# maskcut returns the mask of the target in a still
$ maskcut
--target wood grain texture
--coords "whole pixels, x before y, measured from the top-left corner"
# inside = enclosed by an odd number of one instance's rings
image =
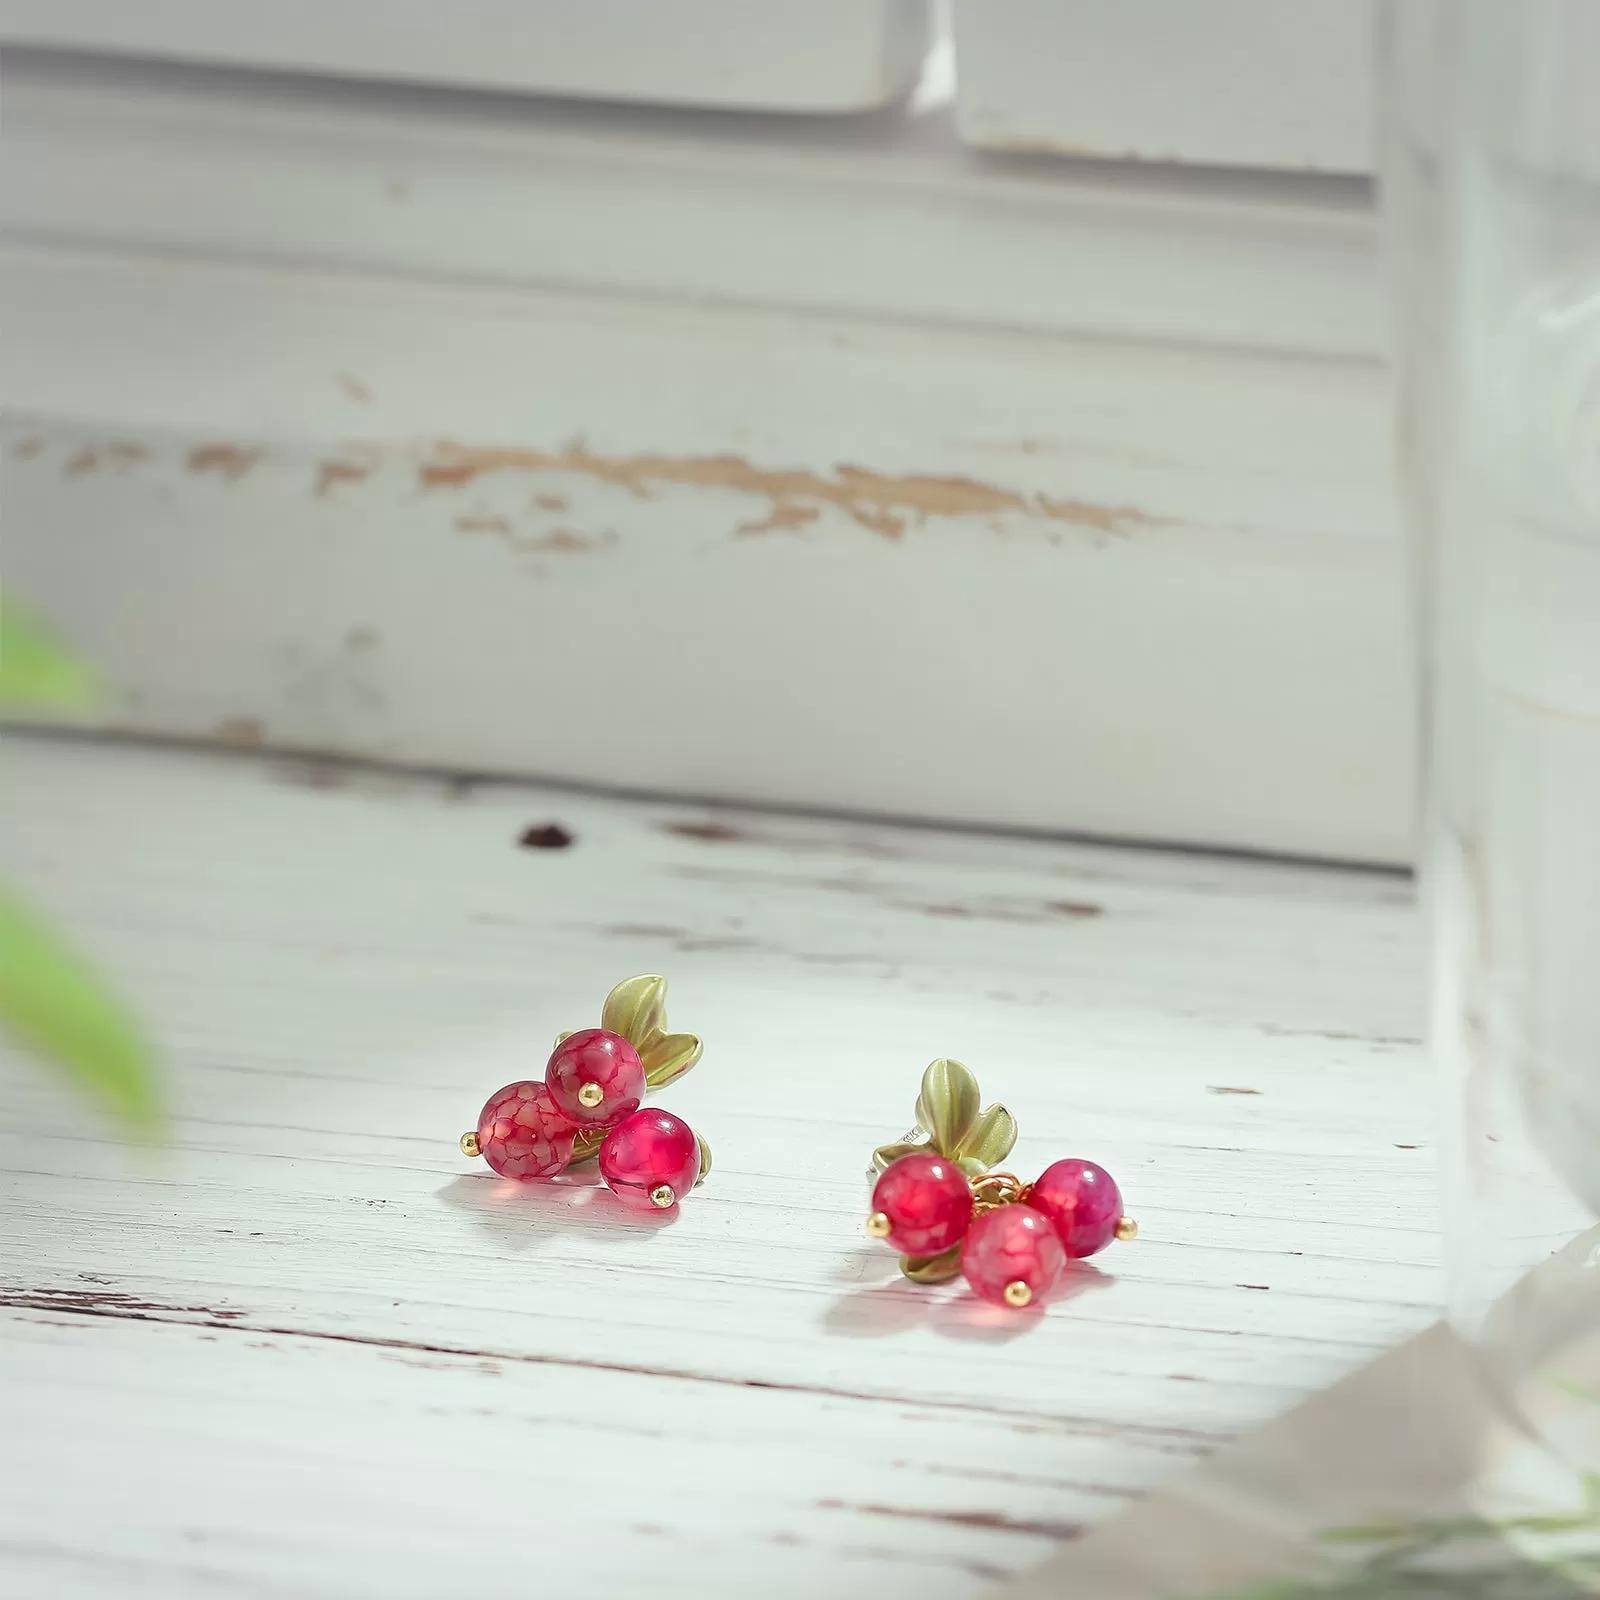
[[[90,1113],[12,1057],[0,1074],[7,1489],[0,1506],[0,1585],[35,1595],[694,1594],[969,1596],[1432,1317],[1437,1293],[1428,1087],[1417,1041],[1420,981],[1408,885],[1389,876],[613,801],[567,791],[428,780],[256,757],[194,756],[11,737],[0,757],[0,866],[69,924],[138,1000],[167,1046],[176,1136],[170,1150],[130,1152]],[[860,1233],[869,1150],[907,1125],[922,1066],[941,1053],[963,1058],[1020,1116],[1019,1171],[1082,1153],[1115,1171],[1143,1230],[1040,1316],[985,1311],[958,1289],[914,1289]],[[651,1226],[586,1184],[512,1189],[461,1158],[454,1142],[491,1089],[539,1071],[556,1031],[591,1023],[611,982],[645,969],[670,975],[672,1024],[705,1035],[706,1059],[664,1098],[714,1142],[716,1171],[675,1220]]]

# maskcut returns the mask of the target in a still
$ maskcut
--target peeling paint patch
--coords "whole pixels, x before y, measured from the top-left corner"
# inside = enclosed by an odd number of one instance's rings
[[[1034,495],[964,477],[923,475],[888,475],[847,464],[837,465],[831,476],[804,470],[761,468],[740,457],[604,456],[579,443],[557,450],[475,448],[442,441],[419,467],[419,484],[425,489],[462,487],[485,475],[507,471],[576,473],[646,496],[662,486],[727,489],[768,500],[774,529],[796,526],[794,518],[834,506],[862,527],[891,539],[901,538],[909,525],[922,525],[931,517],[994,516],[1004,512],[1116,534],[1165,521],[1129,507]]]
[[[574,834],[558,823],[551,822],[529,826],[519,836],[517,842],[520,847],[527,849],[561,849],[569,847],[574,843]]]
[[[338,459],[326,459],[319,462],[315,493],[319,496],[327,496],[338,484],[363,482],[374,470],[370,464]]]
[[[259,718],[248,716],[235,716],[222,719],[213,727],[213,736],[218,742],[237,748],[259,748],[265,741],[265,726]]]
[[[1045,926],[1064,920],[1094,919],[1105,914],[1105,908],[1095,902],[1041,900],[1026,896],[1004,895],[979,896],[967,901],[931,901],[915,897],[888,880],[857,873],[829,876],[816,876],[735,868],[683,866],[666,868],[669,876],[741,886],[763,886],[840,894],[873,902],[887,910],[944,919],[963,919],[1029,926]],[[667,824],[668,831],[677,831],[675,825]]]
[[[740,524],[736,530],[738,535],[751,535],[777,531],[790,531],[817,522],[821,513],[817,506],[777,503],[766,517]]]
[[[996,896],[973,903],[936,903],[900,902],[901,908],[919,911],[927,915],[942,918],[971,919],[1031,924],[1057,917],[1072,919],[1097,917],[1104,914],[1104,907],[1092,902],[1007,900]]]
[[[74,452],[63,465],[63,475],[70,477],[84,476],[106,466],[124,470],[148,459],[151,453],[144,445],[130,441],[116,441],[102,445],[83,445]],[[43,444],[42,440],[24,441],[32,445],[32,449],[24,450],[20,445],[12,453],[24,457],[36,454]]]
[[[569,501],[561,495],[540,493],[533,496],[532,505],[537,509],[555,513],[564,512],[569,509]]]
[[[509,519],[501,515],[466,515],[455,518],[454,525],[457,531],[466,534],[485,533],[507,538],[514,537],[515,530]]]
[[[617,542],[615,532],[610,530],[600,535],[584,535],[562,527],[540,534],[521,532],[508,517],[498,514],[468,514],[453,519],[457,531],[464,534],[487,534],[501,538],[518,550],[534,553],[583,553],[609,547]]]
[[[707,842],[721,843],[742,841],[749,837],[744,830],[727,823],[709,821],[677,821],[661,824],[662,831],[677,836]]]
[[[577,553],[598,550],[616,544],[616,534],[611,531],[593,536],[576,533],[567,529],[559,528],[534,538],[525,538],[520,541],[521,547],[532,551]]]
[[[149,1300],[120,1291],[47,1287],[13,1288],[0,1289],[0,1305],[14,1307],[139,1319],[170,1317],[182,1319],[194,1317],[223,1321],[245,1317],[245,1311],[201,1305],[187,1305]]]
[[[1077,1537],[1083,1531],[1080,1524],[1059,1520],[1031,1520],[1010,1517],[1002,1513],[985,1510],[968,1511],[951,1508],[903,1507],[877,1503],[850,1502],[834,1498],[823,1498],[816,1502],[818,1509],[850,1512],[873,1517],[903,1518],[951,1525],[957,1527],[1026,1534],[1061,1540]]]
[[[224,443],[214,443],[195,447],[187,456],[188,470],[198,473],[214,473],[231,480],[240,478],[254,467],[261,458],[261,451]]]

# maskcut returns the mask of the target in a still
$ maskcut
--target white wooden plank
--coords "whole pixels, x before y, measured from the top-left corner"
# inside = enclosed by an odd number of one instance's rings
[[[931,29],[927,0],[811,0],[802,8],[772,0],[587,0],[579,7],[557,0],[456,0],[445,28],[435,7],[416,0],[284,0],[266,9],[247,0],[143,0],[136,9],[112,0],[0,0],[0,41],[375,78],[675,104],[812,112],[856,111],[884,105],[914,84]]]
[[[0,1523],[0,1574],[24,1593],[440,1593],[458,1579],[492,1595],[528,1585],[661,1594],[778,1593],[963,1595],[1038,1558],[1050,1537],[1097,1516],[1432,1317],[1437,1292],[1427,1082],[1416,1041],[1419,984],[1410,896],[1396,877],[601,800],[570,791],[434,781],[273,760],[156,753],[11,737],[3,753],[0,867],[73,927],[145,1008],[167,1050],[176,1132],[172,1149],[139,1155],[13,1056],[0,1074],[1,1264],[14,1462]],[[866,1152],[905,1125],[923,1063],[957,1053],[1021,1116],[1020,1169],[1075,1151],[1112,1167],[1145,1231],[1044,1315],[1002,1321],[953,1290],[915,1290],[860,1236]],[[653,968],[671,975],[673,1021],[707,1037],[706,1060],[669,1098],[715,1145],[714,1175],[669,1226],[640,1226],[583,1185],[506,1191],[453,1148],[488,1090],[539,1067],[555,1030],[588,1020],[615,978]],[[576,835],[566,850],[519,849],[521,830],[553,820]],[[538,1515],[581,1539],[537,1537]]]
[[[677,114],[413,92],[49,56],[15,48],[6,53],[6,138],[0,150],[0,228],[9,236],[344,268],[462,282],[535,285],[894,319],[1063,332],[1375,362],[1386,348],[1376,226],[1367,190],[1335,182],[1156,175],[975,161],[958,141],[948,106],[839,123]]]
[[[983,148],[1117,159],[1361,173],[1373,170],[1376,59],[1376,0],[1210,0],[1202,7],[1176,0],[953,0],[953,15],[960,61],[959,106],[962,135]]]
[[[106,669],[115,725],[700,795],[1381,860],[1405,860],[1411,843],[1412,705],[1382,377],[1368,366],[894,325],[560,293],[486,292],[339,275],[14,246],[0,253],[0,288],[18,316],[0,389],[8,507],[7,579]]]

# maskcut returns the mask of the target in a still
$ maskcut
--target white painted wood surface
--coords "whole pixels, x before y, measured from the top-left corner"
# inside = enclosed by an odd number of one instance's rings
[[[106,667],[115,726],[731,798],[1393,861],[1411,844],[1411,704],[1369,214],[1340,186],[1118,184],[974,161],[935,115],[830,130],[571,112],[23,58],[10,73],[0,189],[0,292],[13,313],[0,385],[9,580]]]
[[[835,113],[881,106],[914,84],[931,32],[927,0],[661,0],[453,0],[447,19],[423,0],[208,0],[0,0],[0,41],[331,74],[674,104]]]
[[[998,150],[1083,157],[1365,174],[1374,168],[1377,0],[1205,0],[958,0],[954,0],[961,132],[975,145]]]
[[[0,868],[70,925],[144,1008],[166,1048],[175,1133],[171,1149],[139,1154],[14,1056],[0,1070],[4,1369],[0,1589],[29,1596],[152,1595],[970,1595],[1433,1316],[1437,1288],[1428,1082],[1418,1046],[1420,975],[1408,885],[1390,876],[604,800],[571,791],[430,781],[260,757],[201,756],[10,737],[0,755]],[[1040,1316],[984,1315],[958,1289],[917,1290],[860,1233],[867,1152],[906,1125],[922,1065],[943,1052],[963,1057],[1021,1116],[1020,1169],[1079,1152],[1114,1170],[1144,1231]],[[716,1171],[670,1225],[643,1226],[590,1188],[509,1189],[458,1155],[454,1141],[493,1087],[539,1069],[555,1031],[591,1020],[609,983],[641,969],[669,974],[673,1023],[706,1036],[706,1059],[669,1098],[714,1143]],[[567,850],[518,849],[522,829],[555,820],[577,836]]]

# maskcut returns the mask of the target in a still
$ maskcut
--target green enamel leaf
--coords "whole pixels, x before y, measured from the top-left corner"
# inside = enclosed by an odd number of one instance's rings
[[[90,669],[67,652],[44,627],[11,605],[0,603],[0,705],[45,705],[80,710],[92,705],[98,692],[97,680]]]
[[[915,1142],[894,1142],[878,1147],[873,1154],[873,1164],[877,1171],[882,1172],[895,1161],[906,1155],[928,1152],[929,1146]]]
[[[652,1088],[661,1088],[671,1083],[691,1069],[700,1058],[703,1048],[701,1038],[691,1034],[656,1034],[641,1050],[641,1060],[645,1070],[648,1085]]]
[[[939,1059],[926,1068],[916,1110],[918,1125],[929,1134],[935,1146],[942,1154],[953,1155],[977,1120],[979,1111],[980,1093],[976,1078],[962,1063],[951,1059]]]
[[[643,1049],[664,1025],[666,980],[660,976],[644,975],[625,980],[614,987],[603,1006],[601,1027],[626,1039],[637,1049]]]
[[[973,1158],[985,1168],[996,1166],[1009,1155],[1016,1142],[1017,1126],[1015,1119],[1005,1106],[996,1103],[987,1108],[979,1115],[963,1138],[958,1152],[960,1156]]]
[[[131,1124],[149,1132],[161,1122],[152,1053],[135,1018],[89,966],[37,916],[8,895],[0,891],[0,1022],[27,1046],[61,1066]]]

